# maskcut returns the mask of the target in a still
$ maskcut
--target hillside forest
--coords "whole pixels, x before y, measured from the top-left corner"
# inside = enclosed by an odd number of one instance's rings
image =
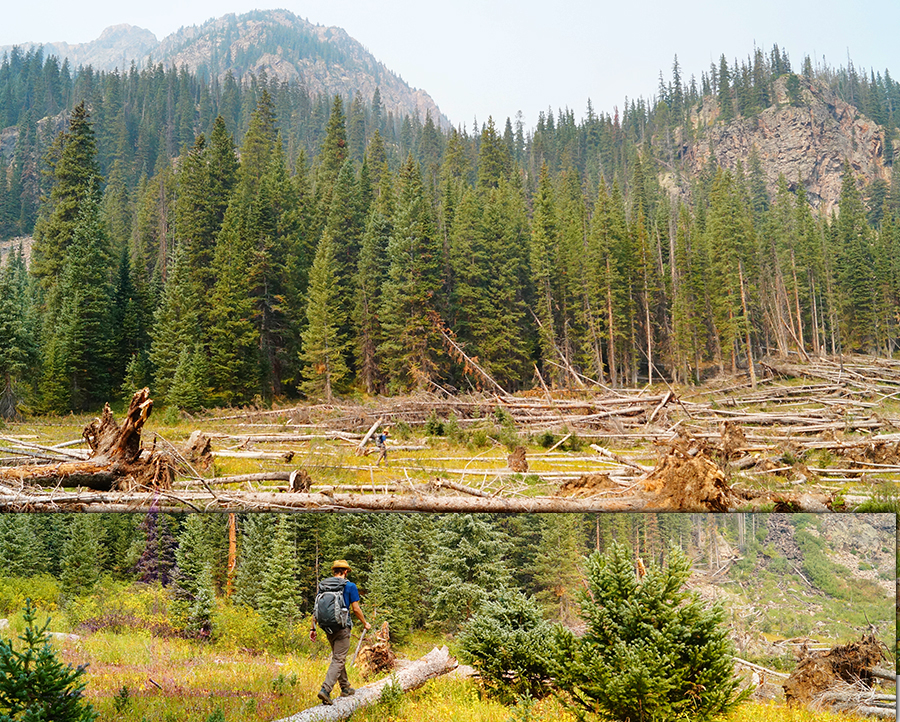
[[[677,60],[653,101],[627,100],[621,113],[546,111],[529,131],[519,118],[444,129],[432,120],[385,113],[377,91],[371,98],[313,97],[299,85],[260,78],[206,81],[162,64],[107,73],[72,67],[37,50],[11,53],[0,63],[1,236],[14,241],[0,271],[0,409],[4,415],[90,409],[148,384],[162,402],[186,410],[296,396],[328,400],[336,394],[400,393],[415,389],[458,391],[496,385],[510,392],[536,385],[563,388],[595,383],[617,387],[664,379],[696,383],[711,373],[746,369],[765,354],[895,353],[900,335],[900,185],[879,179],[864,186],[845,162],[838,212],[814,208],[797,179],[783,177],[770,189],[757,155],[729,170],[711,156],[697,175],[681,165],[674,137],[689,138],[703,130],[691,118],[701,104],[716,104],[715,125],[747,122],[776,102],[774,87],[783,82],[792,105],[832,92],[882,127],[884,166],[892,163],[900,85],[888,74],[804,64],[795,70],[778,46],[684,79]],[[678,188],[663,188],[659,173],[674,168]]]

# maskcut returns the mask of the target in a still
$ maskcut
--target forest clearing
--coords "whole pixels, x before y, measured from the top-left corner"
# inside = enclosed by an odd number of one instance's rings
[[[753,385],[743,377],[720,377],[699,388],[659,384],[639,390],[615,390],[599,386],[563,393],[544,390],[516,394],[420,395],[339,402],[220,410],[192,415],[170,409],[152,415],[149,390],[135,398],[121,430],[110,411],[104,423],[112,435],[103,454],[88,448],[91,420],[85,416],[43,417],[8,423],[0,435],[0,506],[4,510],[186,511],[319,510],[472,512],[659,511],[863,511],[894,509],[894,482],[900,474],[900,362],[872,357],[847,357],[803,363],[771,358],[761,361],[759,378]],[[375,431],[390,428],[386,465],[376,464]]]

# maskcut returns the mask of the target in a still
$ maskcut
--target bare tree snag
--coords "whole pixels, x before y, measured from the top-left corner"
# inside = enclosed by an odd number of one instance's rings
[[[418,688],[430,680],[450,672],[458,666],[457,662],[449,653],[447,647],[433,648],[433,650],[415,662],[399,669],[389,677],[369,685],[358,688],[353,696],[336,698],[331,706],[318,705],[287,718],[281,719],[276,722],[332,722],[348,718],[358,709],[378,702],[385,687],[389,685],[395,685],[405,692]]]
[[[104,408],[101,418],[96,419],[84,428],[83,437],[91,449],[90,458],[84,461],[66,461],[61,463],[0,468],[0,484],[8,486],[50,485],[68,488],[80,487],[100,491],[123,490],[139,484],[165,489],[171,486],[173,471],[171,463],[161,455],[150,454],[142,458],[141,431],[151,411],[153,402],[149,397],[149,389],[145,388],[134,394],[122,425],[116,423],[108,404]]]
[[[141,430],[151,411],[154,402],[149,398],[149,388],[145,387],[133,395],[124,421],[121,427],[114,420],[109,404],[105,404],[101,418],[93,421],[83,430],[83,435],[92,452],[92,457],[95,461],[120,462],[131,464],[136,461],[141,452]]]

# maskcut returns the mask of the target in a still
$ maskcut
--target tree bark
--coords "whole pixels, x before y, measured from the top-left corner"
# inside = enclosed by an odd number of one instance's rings
[[[320,705],[310,708],[276,722],[331,722],[348,718],[358,709],[378,702],[385,687],[389,685],[397,685],[404,693],[421,686],[431,679],[441,676],[455,669],[458,665],[457,661],[449,655],[447,647],[433,648],[433,650],[415,662],[397,671],[390,677],[357,689],[353,696],[336,698],[331,706]]]

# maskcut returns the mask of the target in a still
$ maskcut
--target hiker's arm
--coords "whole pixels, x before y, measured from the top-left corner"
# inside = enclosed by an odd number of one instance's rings
[[[310,632],[309,637],[311,641],[316,641],[317,634],[316,633],[316,626],[315,617],[312,617],[312,624]]]
[[[358,619],[364,626],[366,630],[371,629],[371,625],[367,622],[361,609],[359,602],[353,602],[351,605],[351,610]]]

